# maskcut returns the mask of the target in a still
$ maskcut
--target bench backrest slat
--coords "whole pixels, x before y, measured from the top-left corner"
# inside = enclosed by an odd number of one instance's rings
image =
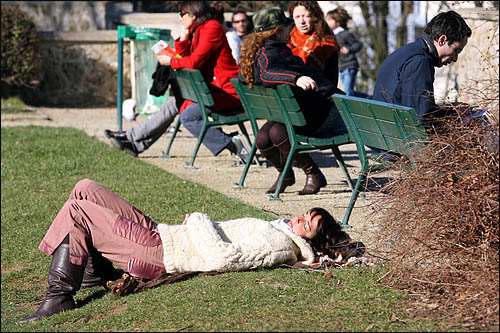
[[[290,87],[286,85],[281,85],[276,88],[265,88],[261,86],[255,85],[250,89],[247,85],[240,82],[236,79],[230,79],[237,92],[243,105],[250,117],[255,117],[255,119],[265,119],[283,123],[287,122],[278,101],[279,99],[287,113],[288,118],[293,126],[304,126],[306,122],[304,117]]]
[[[198,70],[184,68],[175,70],[175,75],[183,98],[203,105],[209,107],[214,105],[214,101],[210,91],[200,71]]]
[[[427,139],[427,135],[423,126],[418,118],[414,109],[408,107],[344,95],[335,94],[332,97],[348,129],[361,140],[363,145],[381,149],[394,151],[403,154],[416,145],[423,144]]]

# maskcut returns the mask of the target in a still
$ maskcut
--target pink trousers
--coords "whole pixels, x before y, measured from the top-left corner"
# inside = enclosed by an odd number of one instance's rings
[[[68,233],[70,240],[70,262],[76,265],[84,266],[93,250],[99,252],[117,266],[135,277],[154,278],[166,272],[163,263],[163,248],[160,236],[156,229],[156,224],[149,217],[117,195],[96,182],[85,178],[77,183],[71,193],[69,198],[60,210],[40,244],[39,249],[47,255],[51,255]]]

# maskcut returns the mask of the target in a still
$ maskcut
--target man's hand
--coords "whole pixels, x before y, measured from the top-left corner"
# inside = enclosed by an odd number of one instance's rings
[[[348,54],[350,52],[348,48],[344,47],[343,46],[340,50],[341,53],[344,54]]]
[[[307,76],[302,76],[297,79],[296,84],[298,86],[304,90],[306,90],[306,91],[310,89],[317,91],[318,91],[318,87],[316,82],[311,77]]]
[[[170,66],[170,63],[172,58],[170,56],[164,55],[159,55],[158,58],[158,62],[163,66]]]

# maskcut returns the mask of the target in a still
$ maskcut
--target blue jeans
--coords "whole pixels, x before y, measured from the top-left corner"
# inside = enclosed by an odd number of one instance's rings
[[[350,68],[340,72],[340,81],[341,81],[344,92],[349,96],[356,96],[354,89],[358,69],[352,68]]]
[[[198,138],[204,123],[201,113],[200,104],[194,103],[183,111],[180,117],[182,125],[194,136]],[[211,152],[215,157],[228,145],[231,140],[231,137],[225,134],[220,128],[214,127],[209,127],[206,132],[202,142]],[[213,112],[210,109],[206,108],[208,113]]]

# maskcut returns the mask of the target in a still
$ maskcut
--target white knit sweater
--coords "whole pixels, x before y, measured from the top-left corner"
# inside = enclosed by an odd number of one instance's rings
[[[270,267],[282,264],[293,264],[301,259],[306,264],[314,262],[315,256],[311,246],[302,238],[294,234],[291,229],[283,219],[276,220],[270,222],[254,218],[244,218],[222,222],[212,222],[208,215],[196,212],[191,214],[186,223],[182,225],[175,225],[159,224],[158,228],[164,249],[164,263],[167,273],[178,273],[190,271],[238,271],[261,267]]]

